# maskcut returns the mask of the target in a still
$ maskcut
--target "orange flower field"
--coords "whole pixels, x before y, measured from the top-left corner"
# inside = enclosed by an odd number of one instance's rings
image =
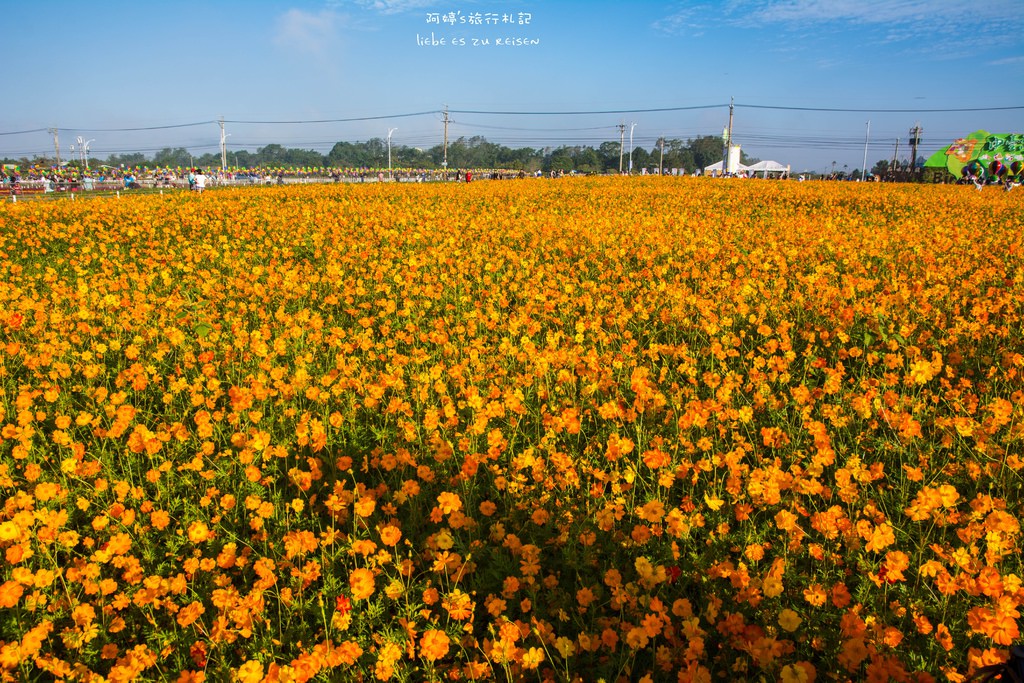
[[[1024,397],[1024,194],[948,186],[732,181],[654,177],[281,187],[2,204],[0,221],[0,679],[102,681],[518,681],[961,681],[973,669],[1003,660],[1021,638]]]

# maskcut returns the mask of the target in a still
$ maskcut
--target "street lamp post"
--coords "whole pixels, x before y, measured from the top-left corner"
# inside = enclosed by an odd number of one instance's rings
[[[389,128],[388,131],[387,141],[388,147],[388,158],[389,176],[389,180],[393,180],[392,166],[391,147],[391,141],[393,133],[397,130],[397,126],[396,128]]]
[[[89,147],[91,143],[96,139],[91,139],[84,142],[83,149],[85,170],[89,170],[88,159]]]
[[[222,172],[226,170],[227,160],[227,138],[233,134],[228,133],[224,133],[222,128],[221,145],[221,168]]]

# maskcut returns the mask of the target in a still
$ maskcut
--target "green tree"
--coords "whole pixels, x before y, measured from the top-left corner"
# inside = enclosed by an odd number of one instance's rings
[[[116,167],[135,167],[151,165],[152,162],[149,161],[144,153],[128,153],[123,155],[112,154],[106,159],[104,163],[109,166]]]
[[[665,144],[665,154],[662,164],[667,173],[671,173],[671,169],[681,169],[688,173],[692,173],[697,167],[692,150],[681,139],[666,139]]]
[[[598,147],[597,152],[601,160],[604,172],[618,172],[619,168],[621,146],[619,142],[608,141],[603,143]]]
[[[284,165],[288,167],[323,167],[325,156],[315,150],[310,150],[294,148],[290,148],[285,150],[284,159]]]
[[[418,169],[425,168],[432,168],[434,164],[428,152],[420,149],[404,146],[393,146],[392,151],[393,162],[397,167]]]
[[[239,150],[238,152],[229,152],[229,162],[232,166],[240,168],[253,168],[259,166],[257,159],[253,153],[247,150]]]
[[[514,149],[502,146],[499,151],[498,160],[499,167],[526,171],[524,172],[532,173],[541,169],[543,165],[543,154],[542,150],[526,147]]]
[[[571,147],[563,146],[549,151],[545,156],[542,169],[546,172],[554,171],[568,172],[574,169],[573,152]]]
[[[361,167],[367,165],[367,153],[365,147],[365,143],[353,143],[340,141],[335,144],[326,156],[325,162],[328,166],[337,167]]]
[[[631,156],[633,173],[640,174],[644,168],[657,167],[657,156],[652,164],[651,154],[638,145],[633,151]]]
[[[156,166],[163,167],[189,167],[193,160],[187,149],[182,147],[174,148],[167,147],[162,149],[155,154],[153,162]]]
[[[721,137],[711,136],[701,136],[697,138],[688,140],[687,146],[691,152],[693,157],[694,167],[701,170],[706,167],[715,163],[723,160],[723,143]]]
[[[283,165],[285,157],[285,150],[283,146],[275,143],[257,149],[257,156],[260,161],[261,165],[274,166],[279,166]]]
[[[601,158],[598,152],[593,147],[587,146],[582,148],[579,148],[575,156],[575,169],[581,172],[591,174],[600,173],[604,170]]]

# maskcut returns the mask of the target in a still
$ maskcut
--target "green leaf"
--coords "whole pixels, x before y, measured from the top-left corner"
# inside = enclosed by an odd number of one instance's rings
[[[206,322],[201,322],[194,325],[194,330],[198,337],[205,338],[213,330],[213,326]]]

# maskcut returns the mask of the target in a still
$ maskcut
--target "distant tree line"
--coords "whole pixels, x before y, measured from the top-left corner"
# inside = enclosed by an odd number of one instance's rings
[[[524,147],[512,148],[488,141],[482,135],[468,138],[461,137],[449,143],[447,149],[447,168],[499,168],[525,171],[599,173],[615,172],[628,170],[630,154],[629,149],[621,149],[618,141],[603,142],[599,146],[579,145],[537,148]],[[285,147],[279,144],[269,144],[253,152],[246,150],[228,151],[227,166],[242,168],[270,167],[279,168],[323,167],[382,168],[388,167],[388,149],[385,139],[373,138],[364,142],[337,142],[327,154],[312,150]],[[721,137],[701,136],[693,139],[663,139],[649,150],[637,145],[631,153],[634,173],[643,168],[685,169],[688,173],[722,160],[723,152]],[[90,166],[141,167],[189,167],[220,168],[221,156],[218,151],[194,156],[184,147],[167,147],[148,157],[142,153],[114,154],[105,159],[90,159]],[[442,169],[445,158],[444,146],[439,144],[427,150],[392,144],[391,163],[394,168]],[[53,159],[39,157],[32,159],[4,159],[5,163],[52,165]],[[746,164],[757,161],[743,154],[741,161]]]

